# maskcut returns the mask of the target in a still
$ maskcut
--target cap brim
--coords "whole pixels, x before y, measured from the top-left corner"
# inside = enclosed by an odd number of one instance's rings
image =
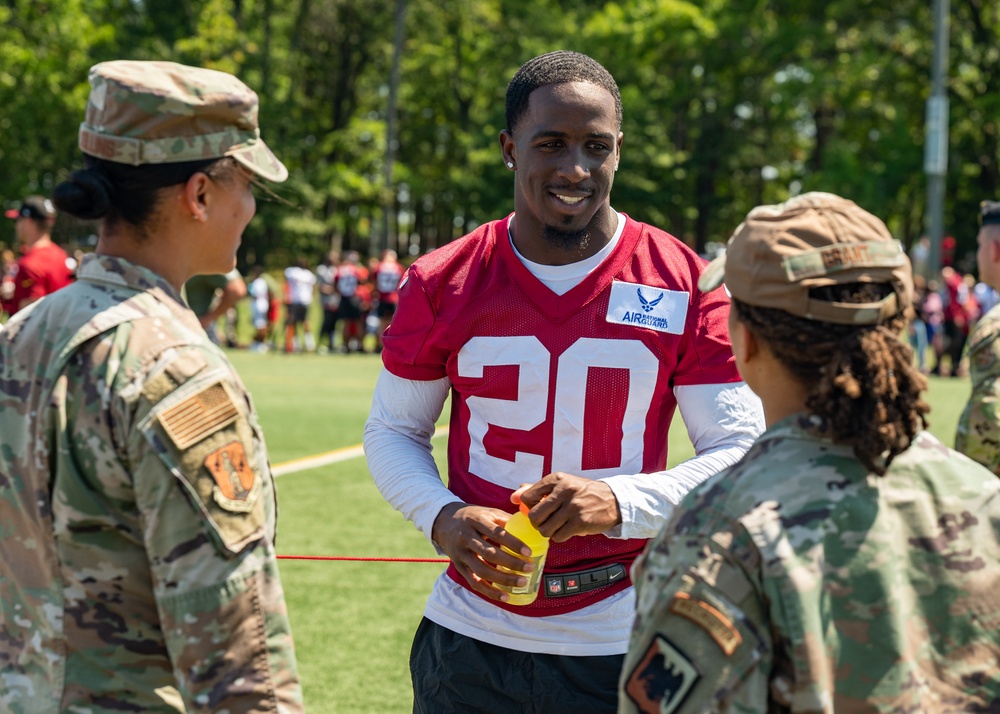
[[[6,218],[13,219],[17,219],[20,215],[20,209],[8,209],[4,214]]]
[[[250,148],[231,154],[232,157],[249,170],[261,177],[272,182],[284,182],[288,177],[288,170],[263,141],[258,139]]]
[[[715,258],[705,267],[700,276],[698,282],[698,286],[699,290],[706,293],[716,289],[723,284],[725,276],[726,254],[724,253]]]

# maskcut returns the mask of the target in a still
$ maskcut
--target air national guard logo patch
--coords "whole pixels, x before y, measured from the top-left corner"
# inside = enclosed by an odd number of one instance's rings
[[[253,507],[262,489],[262,483],[248,463],[243,445],[238,441],[233,441],[208,455],[204,464],[216,482],[212,493],[219,506],[228,511],[241,512],[249,512]]]
[[[626,693],[634,703],[640,712],[652,714],[670,714],[677,709],[700,677],[699,672],[682,651],[661,635],[657,635],[642,658],[629,675],[625,687]]]
[[[690,295],[685,291],[672,291],[657,287],[619,281],[613,281],[606,319],[610,323],[635,326],[678,335],[684,332]]]

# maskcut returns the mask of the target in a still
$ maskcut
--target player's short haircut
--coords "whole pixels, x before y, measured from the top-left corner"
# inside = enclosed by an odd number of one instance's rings
[[[623,111],[619,89],[612,75],[599,63],[587,55],[571,51],[556,51],[535,57],[522,65],[509,83],[506,94],[506,128],[511,134],[527,112],[530,93],[538,88],[547,85],[574,82],[588,82],[604,88],[614,97],[617,127],[621,127]]]

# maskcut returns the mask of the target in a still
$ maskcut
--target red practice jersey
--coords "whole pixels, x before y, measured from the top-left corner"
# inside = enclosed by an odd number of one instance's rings
[[[560,297],[535,278],[516,256],[507,233],[508,218],[488,224],[416,261],[403,277],[396,317],[384,336],[383,362],[390,373],[409,380],[449,379],[453,387],[448,460],[449,489],[465,502],[511,511],[510,493],[557,470],[589,478],[660,471],[666,468],[668,430],[676,408],[673,386],[739,382],[727,334],[729,302],[723,289],[701,294],[696,281],[706,262],[669,234],[626,217],[623,233],[611,254],[578,285]],[[545,573],[574,572],[617,562],[628,567],[647,541],[612,539],[597,534],[550,545]],[[548,615],[578,609],[626,587],[627,579],[618,585],[562,598],[539,598],[530,606],[503,606],[525,615]],[[454,581],[469,587],[452,565],[449,571]]]
[[[402,266],[397,262],[380,262],[377,267],[374,276],[375,286],[380,302],[385,303],[398,303],[398,287],[403,274]]]
[[[33,302],[72,283],[72,275],[67,263],[67,254],[62,248],[53,243],[31,249],[16,261],[16,271],[13,275],[14,286],[12,298],[6,307],[11,314],[21,309],[23,300]]]
[[[357,292],[359,285],[368,280],[368,270],[360,266],[348,263],[340,266],[337,270],[335,280],[335,289],[344,297],[353,297]]]

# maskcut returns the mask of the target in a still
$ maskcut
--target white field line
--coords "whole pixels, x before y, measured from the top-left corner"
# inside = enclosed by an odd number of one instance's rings
[[[364,453],[362,445],[358,445],[334,450],[273,465],[271,469],[273,476],[276,477],[311,469],[356,458],[363,457]],[[432,438],[447,436],[449,430],[446,426],[436,428]]]

